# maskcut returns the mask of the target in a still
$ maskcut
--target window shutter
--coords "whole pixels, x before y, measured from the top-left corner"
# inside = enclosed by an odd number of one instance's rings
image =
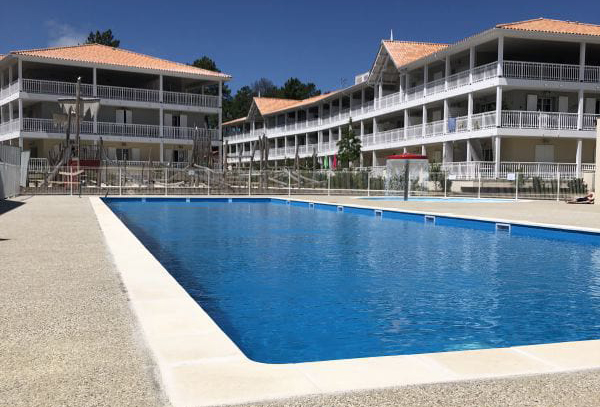
[[[116,123],[121,124],[125,123],[125,110],[121,109],[116,109]]]
[[[559,96],[558,111],[560,112],[564,112],[564,113],[568,112],[568,96]]]
[[[109,159],[112,160],[116,160],[116,148],[114,147],[109,147],[107,150],[107,154]]]
[[[165,113],[164,116],[164,126],[171,127],[172,125],[172,114],[168,113]]]
[[[585,104],[584,113],[589,114],[594,114],[596,109],[596,99],[594,98],[586,98],[585,100]]]
[[[130,110],[126,110],[125,113],[125,123],[130,124],[132,124],[132,111]]]
[[[172,152],[174,150],[170,149],[165,149],[165,156],[164,158],[165,162],[171,162],[172,160],[173,155]]]
[[[133,148],[131,149],[132,153],[132,160],[135,161],[140,161],[140,149],[138,148]]]
[[[529,94],[531,95],[527,95],[527,110],[530,111],[537,111],[537,95],[533,95]]]
[[[187,115],[182,115],[184,114],[180,115],[180,127],[187,127]]]

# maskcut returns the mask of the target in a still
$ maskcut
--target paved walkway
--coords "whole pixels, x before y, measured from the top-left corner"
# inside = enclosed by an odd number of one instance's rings
[[[143,344],[127,299],[106,249],[103,238],[88,199],[72,197],[24,197],[15,200],[25,202],[18,208],[6,201],[0,201],[0,207],[8,210],[0,216],[0,393],[0,406],[159,406],[167,404],[154,378],[153,363]]]
[[[326,202],[335,202],[341,204],[351,204],[365,206],[404,209],[414,211],[443,213],[461,216],[473,216],[491,218],[508,219],[542,223],[600,229],[600,205],[574,205],[563,202],[549,201],[509,201],[505,203],[472,203],[448,202],[390,201],[358,199],[354,197],[334,196],[292,196],[291,199],[308,199]]]

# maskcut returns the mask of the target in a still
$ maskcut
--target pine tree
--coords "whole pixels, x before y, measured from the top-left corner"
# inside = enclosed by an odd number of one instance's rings
[[[338,152],[337,156],[340,161],[343,168],[347,168],[351,162],[358,160],[360,158],[361,148],[361,141],[358,135],[356,135],[352,127],[352,119],[350,119],[347,127],[343,128],[341,137],[337,143],[338,148]]]

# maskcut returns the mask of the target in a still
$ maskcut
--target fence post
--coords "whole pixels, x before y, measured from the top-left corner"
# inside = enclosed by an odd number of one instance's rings
[[[251,172],[249,169],[248,176],[248,195],[251,196]]]
[[[288,168],[288,196],[291,196],[291,172]]]
[[[370,198],[370,173],[368,170],[367,175],[367,187],[368,195]]]
[[[168,195],[168,168],[165,167],[164,170],[164,182],[165,192],[165,196]]]
[[[482,198],[481,197],[481,173],[479,170],[478,177],[478,199]]]
[[[557,171],[557,196],[556,198],[557,202],[560,201],[560,172]]]
[[[515,200],[518,200],[518,196],[519,182],[519,172],[516,172],[515,175],[516,188],[515,191]]]
[[[119,167],[119,195],[122,195],[122,179],[121,168],[119,165],[118,169]]]
[[[73,170],[71,166],[69,166],[69,171],[70,195],[71,197],[73,194],[73,174],[72,172]]]
[[[208,194],[210,197],[210,170],[207,170],[208,178]]]
[[[330,196],[330,185],[331,175],[330,171],[328,171],[328,196]]]

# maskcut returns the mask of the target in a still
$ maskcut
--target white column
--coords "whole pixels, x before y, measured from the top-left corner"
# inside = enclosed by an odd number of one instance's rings
[[[422,136],[425,137],[426,133],[427,115],[427,106],[424,104],[422,107]]]
[[[581,173],[582,155],[582,150],[583,144],[582,139],[577,139],[576,160],[576,175],[578,178],[581,177]]]
[[[22,60],[20,59],[18,59],[17,65],[18,75],[19,87],[19,91],[22,90],[22,80],[23,76],[22,69]]]
[[[584,42],[580,43],[579,64],[579,80],[582,81],[584,80],[584,74],[586,55],[586,44],[587,43]]]
[[[584,90],[580,89],[578,92],[578,128],[580,131],[583,127],[584,104]]]
[[[426,156],[427,154],[427,152],[426,145],[422,145],[421,148],[421,155]]]
[[[19,98],[18,101],[18,106],[19,124],[19,129],[22,130],[23,130],[23,99]]]
[[[499,85],[496,88],[496,126],[499,127],[501,126],[501,119],[502,99],[502,89]]]
[[[410,121],[408,109],[405,109],[404,112],[404,139],[407,139],[408,135],[408,128],[410,124]]]
[[[448,56],[446,56],[445,61],[445,73],[444,71],[445,79],[445,89],[448,89],[448,78],[450,75],[450,57]]]
[[[449,141],[447,141],[443,143],[443,163],[446,163],[453,162],[453,142]]]
[[[0,88],[5,86],[4,85],[5,77],[4,70],[1,70],[0,73]]]
[[[497,68],[497,72],[498,76],[503,76],[503,70],[504,50],[504,38],[505,37],[501,36],[498,39],[498,55]]]
[[[378,87],[378,99],[377,106],[380,107],[381,105],[381,99],[383,95],[383,92],[382,83],[380,80]]]
[[[448,99],[444,99],[443,103],[443,107],[444,133],[447,133],[448,131],[449,108],[449,104]]]
[[[161,104],[164,100],[163,95],[164,91],[163,86],[163,75],[159,75],[159,102],[161,102]]]
[[[343,97],[340,97],[339,100],[339,117],[341,120],[343,101]]]
[[[378,162],[377,164],[377,158],[375,150],[373,150],[372,153],[372,166],[377,166]]]
[[[360,136],[361,140],[363,139],[364,135],[364,131],[365,125],[364,127],[364,122],[362,119],[360,122]]]
[[[12,101],[8,103],[9,115],[9,121],[12,121],[13,119],[13,103]]]
[[[9,79],[9,83],[10,85],[13,81],[13,67],[11,64],[9,67],[8,74]]]
[[[468,103],[467,122],[468,130],[472,129],[472,123],[473,107],[474,103],[473,98],[473,93],[469,91],[468,96]]]
[[[409,75],[407,72],[404,76],[404,89],[403,100],[406,101],[407,97],[407,93],[406,93],[408,89],[409,81]]]
[[[361,114],[364,110],[365,98],[365,90],[364,86],[361,90]]]
[[[472,140],[468,139],[466,141],[466,161],[468,162],[472,161],[472,146],[471,141]]]
[[[0,123],[4,123],[5,122],[4,111],[4,107],[2,106],[0,106]]]
[[[475,60],[476,56],[475,49],[474,47],[470,47],[469,52],[469,82],[471,83],[473,82],[472,77],[473,79],[473,70],[475,66],[476,61]]]
[[[94,67],[93,70],[93,95],[95,98],[98,94],[97,89],[97,68]]]
[[[497,135],[494,139],[494,152],[493,150],[494,158],[494,170],[495,178],[498,178],[500,172],[501,154],[501,137]]]
[[[162,162],[164,162],[164,142],[161,138],[160,142],[160,146],[159,155],[160,153],[159,160]]]
[[[160,107],[159,110],[159,134],[161,138],[164,137],[164,112],[162,107]]]
[[[377,134],[378,132],[378,127],[377,118],[374,117],[372,120],[373,120],[373,135]]]
[[[252,120],[251,125],[251,134],[254,135],[255,133],[256,128],[255,124],[255,120]]]
[[[423,69],[424,69],[423,79],[424,87],[423,91],[423,95],[427,95],[427,91],[428,75],[428,65],[426,64]]]
[[[322,130],[320,130],[317,132],[318,138],[318,150],[321,151],[323,142],[323,134]]]
[[[321,103],[318,107],[319,111],[319,116],[318,123],[321,124],[322,122],[323,112],[324,108],[323,110],[324,105],[322,104]]]

